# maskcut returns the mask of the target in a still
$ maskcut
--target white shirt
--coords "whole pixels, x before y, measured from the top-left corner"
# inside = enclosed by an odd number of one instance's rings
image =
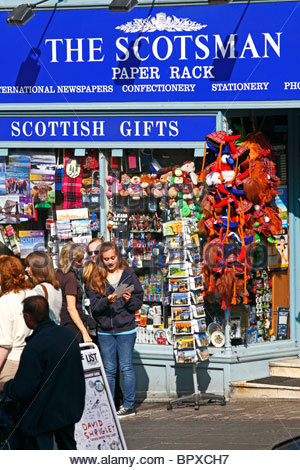
[[[48,293],[48,299],[49,307],[53,312],[57,321],[59,325],[60,323],[60,318],[62,303],[62,293],[60,287],[59,289],[55,289],[52,284],[46,282],[42,283],[46,288]],[[34,287],[35,296],[36,295],[41,295],[45,298],[45,294],[43,289],[40,284],[39,284]]]
[[[27,289],[17,292],[19,293],[12,292],[5,294],[0,298],[0,346],[10,350],[6,359],[18,361],[25,346],[25,338],[33,332],[26,326],[23,315],[23,306],[22,301],[27,297],[34,295],[36,295],[33,289]]]

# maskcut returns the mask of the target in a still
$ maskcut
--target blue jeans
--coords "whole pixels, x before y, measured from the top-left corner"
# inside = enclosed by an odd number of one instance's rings
[[[117,369],[117,356],[118,358],[119,365],[124,386],[123,393],[124,397],[123,402],[123,408],[133,408],[135,400],[135,388],[136,380],[132,361],[134,346],[136,338],[136,333],[130,333],[132,334],[110,335],[98,335],[99,346],[101,351],[101,355],[107,378],[113,398],[114,398],[116,373]]]

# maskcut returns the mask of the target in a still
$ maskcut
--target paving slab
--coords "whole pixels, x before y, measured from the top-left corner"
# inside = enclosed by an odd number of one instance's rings
[[[266,399],[258,400],[252,399],[248,400],[232,399],[224,406],[217,404],[200,404],[199,410],[194,410],[193,406],[187,404],[167,410],[167,403],[144,403],[137,406],[137,413],[135,417],[129,417],[120,421],[127,445],[129,450],[190,450],[194,449],[211,450],[269,450],[277,443],[296,436],[300,435],[300,400],[271,400]]]

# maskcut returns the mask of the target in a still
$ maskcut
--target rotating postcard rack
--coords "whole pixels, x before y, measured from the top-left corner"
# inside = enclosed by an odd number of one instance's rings
[[[194,392],[193,394],[170,400],[167,407],[170,411],[175,404],[194,403],[194,408],[198,410],[201,399],[211,402],[219,402],[224,405],[226,403],[224,395],[217,395],[200,392],[198,387],[197,368],[198,363],[209,360],[208,346],[209,342],[206,332],[206,321],[203,294],[204,290],[201,263],[201,245],[197,230],[197,220],[193,218],[169,221],[162,226],[168,250],[167,262],[172,321],[174,354],[176,362],[182,364],[192,364],[192,368]]]

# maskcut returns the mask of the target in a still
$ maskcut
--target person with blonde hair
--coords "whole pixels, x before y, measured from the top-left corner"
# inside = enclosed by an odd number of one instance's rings
[[[91,278],[95,265],[95,263],[91,260],[86,262],[83,268],[82,275],[82,277],[84,285],[87,285],[89,282]]]
[[[35,294],[30,281],[26,279],[24,269],[20,260],[14,256],[0,255],[0,284],[1,288],[0,307],[0,383],[5,382],[13,378],[18,368],[21,354],[26,344],[25,339],[30,335],[31,331],[26,325],[22,313],[23,307],[22,301],[27,297]]]
[[[136,336],[135,313],[142,305],[144,293],[138,278],[128,266],[126,260],[122,257],[119,247],[112,242],[104,242],[101,247],[96,266],[89,281],[87,291],[91,304],[91,309],[93,316],[97,322],[98,339],[104,366],[112,395],[114,398],[117,366],[118,362],[123,379],[123,404],[117,413],[120,418],[135,415],[134,405],[135,399],[135,376],[132,359]],[[116,291],[117,287],[122,284],[126,285],[125,291],[119,295]]]
[[[79,342],[88,343],[93,341],[89,334],[86,326],[89,318],[84,312],[83,303],[83,297],[84,295],[79,273],[82,268],[83,264],[85,250],[79,245],[71,241],[70,241],[65,244],[60,253],[58,267],[56,274],[61,287],[62,293],[61,325],[69,327],[75,334]]]
[[[59,281],[58,281],[52,260],[48,253],[39,251],[34,251],[25,258],[25,262],[26,266],[25,270],[32,281],[34,285],[35,295],[42,295],[48,300],[50,312],[50,319],[59,325],[60,321],[60,316],[62,305],[62,294]]]

